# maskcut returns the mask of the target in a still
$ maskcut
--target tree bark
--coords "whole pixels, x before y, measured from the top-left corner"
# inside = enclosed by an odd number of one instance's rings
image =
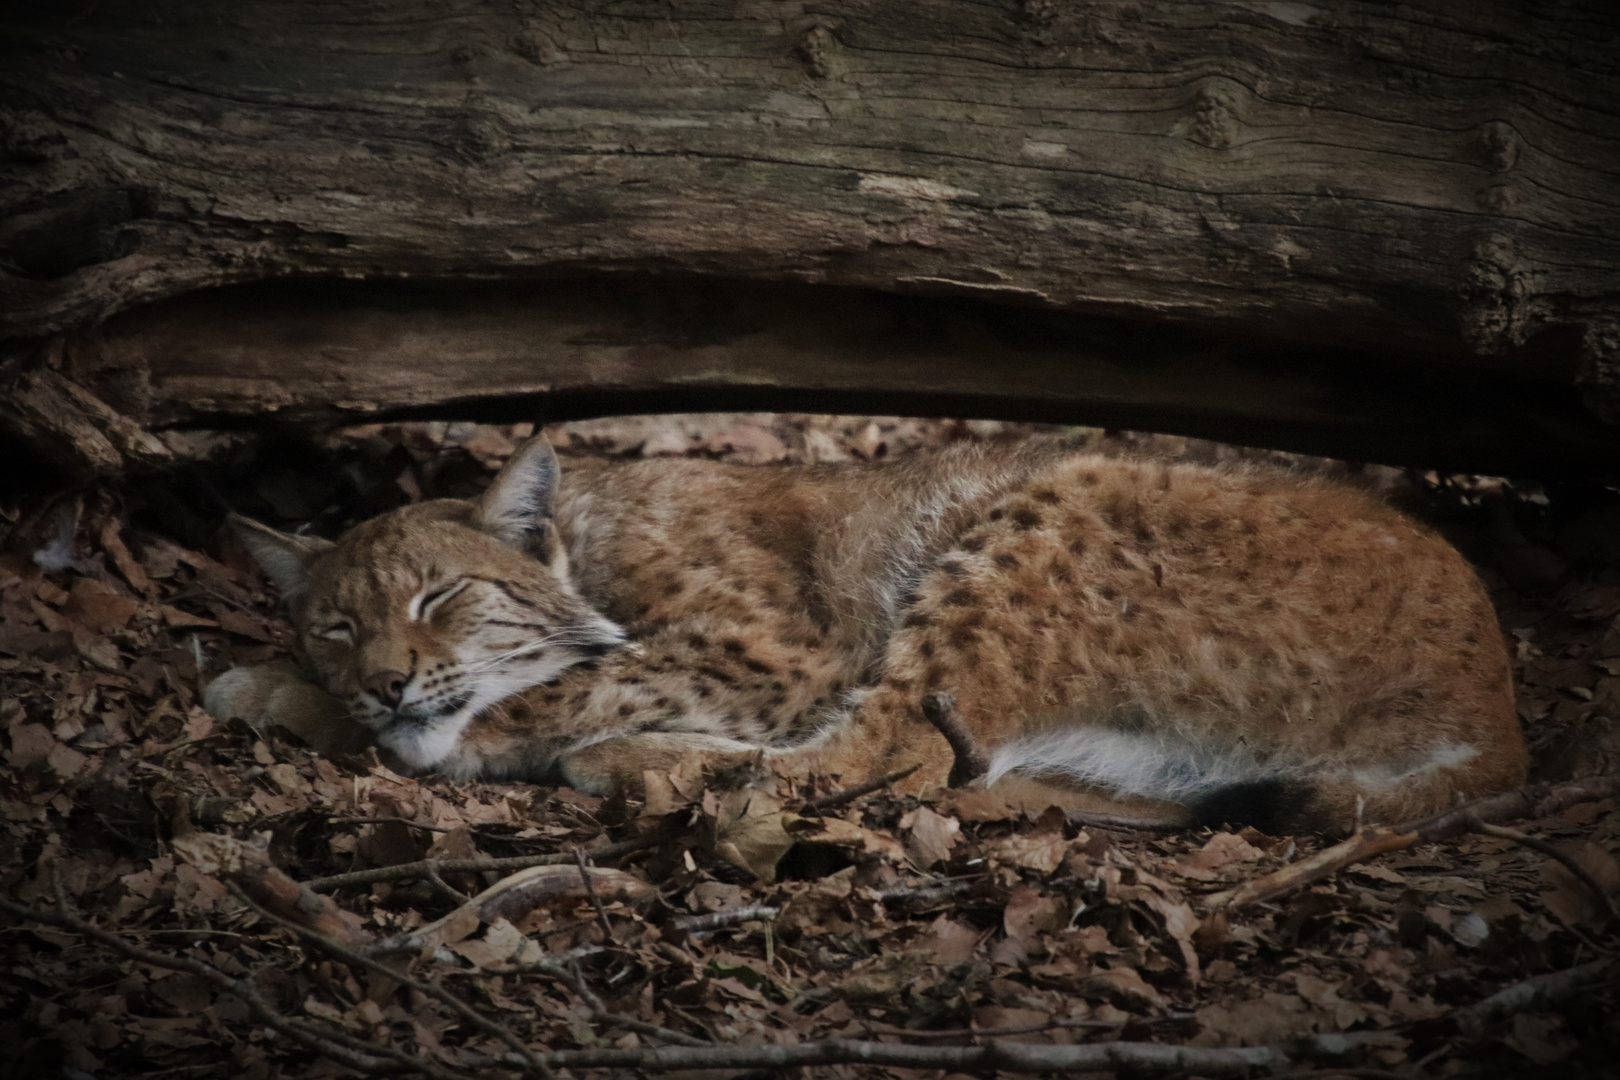
[[[599,2],[156,0],[140,4],[10,4],[0,31],[0,427],[55,448],[88,423],[101,439],[76,465],[91,472],[133,464],[94,406],[43,431],[19,381],[51,367],[121,417],[149,425],[293,415],[612,410],[662,401],[867,400],[988,415],[1029,413],[1156,426],[1376,459],[1456,466],[1602,472],[1619,459],[1620,356],[1620,11],[1604,2],[1243,3],[900,0],[818,4]]]

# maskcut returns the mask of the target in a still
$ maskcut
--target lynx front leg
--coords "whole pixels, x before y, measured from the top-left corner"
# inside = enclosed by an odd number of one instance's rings
[[[295,665],[282,661],[258,666],[233,668],[216,678],[204,689],[203,707],[220,722],[240,718],[261,734],[276,726],[288,730],[325,757],[357,751],[372,742],[368,733],[351,719],[343,704],[304,678]]]
[[[617,789],[640,790],[645,771],[700,770],[753,754],[758,749],[748,744],[720,736],[687,732],[653,732],[605,739],[564,755],[559,764],[562,777],[569,786],[593,794],[606,794]]]

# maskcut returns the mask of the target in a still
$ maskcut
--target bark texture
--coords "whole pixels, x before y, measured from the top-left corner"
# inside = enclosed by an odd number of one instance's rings
[[[277,409],[449,409],[510,394],[559,394],[577,410],[596,391],[712,387],[925,391],[936,361],[947,385],[1001,413],[1042,401],[1083,421],[1099,410],[1229,437],[1294,419],[1307,433],[1364,364],[1361,396],[1399,405],[1414,371],[1493,399],[1495,412],[1459,405],[1447,438],[1416,432],[1385,457],[1432,460],[1467,433],[1479,448],[1537,437],[1511,427],[1520,399],[1557,442],[1538,469],[1615,451],[1620,384],[1620,10],[1605,2],[1234,3],[887,0],[865,3],[590,2],[158,0],[136,5],[32,1],[8,5],[0,31],[0,330],[9,385],[46,361],[138,423],[174,423]],[[642,305],[652,276],[762,283],[776,309],[838,320],[837,285],[883,316],[910,359],[895,369],[785,344],[762,378],[744,378],[752,330],[790,336],[792,318],[720,304],[688,314],[710,337],[680,340],[623,327],[596,349],[569,308],[585,289],[616,310]],[[546,341],[571,340],[566,371],[533,348],[504,347],[498,362],[381,348],[375,293],[329,288],[318,320],[286,330],[304,352],[290,383],[239,366],[267,317],[287,301],[250,286],[286,277],[438,282],[398,316],[394,341],[460,319],[516,341],[546,319]],[[1249,407],[1179,389],[1162,364],[1196,365],[1214,349],[1246,371]],[[237,286],[192,300],[214,316],[209,346],[168,353],[189,308],[153,308],[85,335],[116,313],[217,286]],[[928,349],[959,308],[977,325],[1002,323],[977,364]],[[1056,391],[1004,369],[1033,349],[1058,374]],[[1094,361],[1115,365],[1114,390],[1087,392]],[[1123,326],[1153,325],[1149,370]],[[1348,426],[1373,440],[1369,405]],[[900,317],[884,297],[922,297]],[[458,365],[471,394],[434,368]],[[1315,413],[1297,411],[1299,387],[1309,385]]]

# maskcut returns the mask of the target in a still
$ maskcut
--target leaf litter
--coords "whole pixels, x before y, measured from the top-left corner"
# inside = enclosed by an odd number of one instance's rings
[[[367,751],[321,758],[283,732],[216,724],[197,704],[205,681],[232,666],[288,657],[292,634],[249,558],[216,528],[226,504],[279,525],[328,533],[405,500],[474,493],[531,428],[401,423],[286,444],[232,434],[174,437],[195,459],[184,475],[113,490],[17,491],[0,510],[0,892],[4,958],[0,1028],[16,1076],[320,1077],[410,1072],[447,1076],[674,1068],[677,1055],[863,1040],[880,1050],[800,1069],[826,1076],[935,1076],[1042,1071],[1034,1050],[1117,1053],[1120,1071],[1190,1075],[1267,1071],[1263,1048],[1292,1047],[1289,1072],[1405,1076],[1610,1075],[1620,1041],[1614,900],[1620,893],[1620,814],[1609,797],[1516,826],[1557,852],[1482,833],[1380,856],[1270,902],[1216,911],[1204,899],[1320,850],[1325,840],[1243,832],[1147,833],[1012,811],[988,791],[949,791],[920,801],[881,790],[817,810],[833,791],[706,790],[700,776],[649,774],[645,799],[607,798],[527,784],[464,784],[395,775]],[[1620,494],[1561,488],[1292,460],[1379,487],[1446,531],[1482,569],[1509,636],[1521,715],[1544,783],[1620,770]],[[886,457],[947,440],[1025,435],[1033,425],[760,414],[598,420],[547,429],[564,453],[702,455],[749,463]],[[1261,454],[1192,440],[1093,432],[1099,448],[1209,460]],[[1155,1045],[1191,1054],[1251,1053],[1252,1066],[1211,1055],[1158,1066],[1144,1054]]]

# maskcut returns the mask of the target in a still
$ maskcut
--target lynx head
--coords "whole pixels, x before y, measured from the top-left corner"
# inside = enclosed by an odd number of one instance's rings
[[[566,552],[552,517],[560,467],[550,445],[540,436],[519,449],[478,501],[436,500],[400,508],[354,527],[336,542],[285,534],[242,517],[232,518],[239,536],[284,596],[307,655],[325,689],[347,703],[354,716],[374,731],[380,743],[415,768],[430,768],[451,752],[468,723],[485,707],[625,644],[623,631],[584,602],[569,579]]]

